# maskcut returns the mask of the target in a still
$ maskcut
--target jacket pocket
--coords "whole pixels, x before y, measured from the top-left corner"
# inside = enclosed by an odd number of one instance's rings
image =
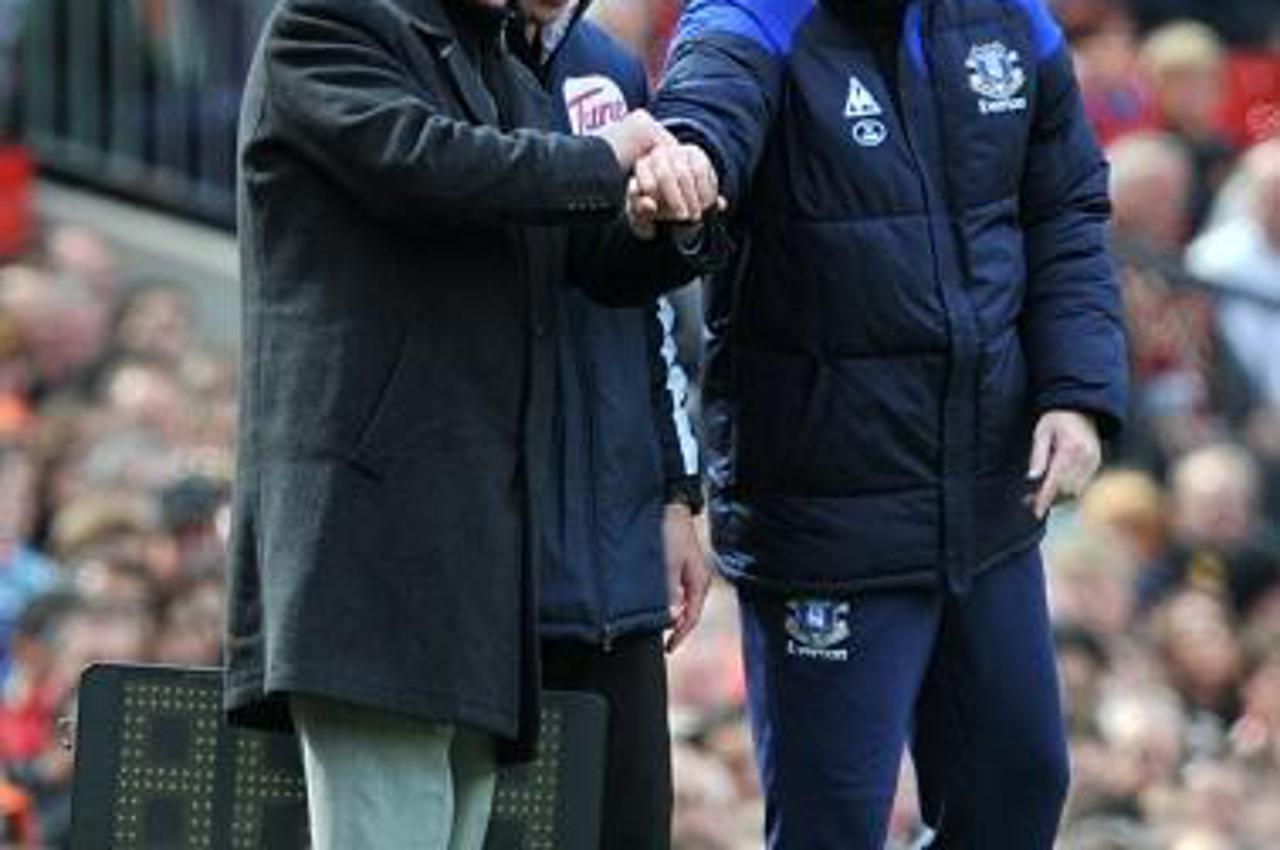
[[[402,398],[411,379],[410,357],[413,337],[412,331],[407,326],[400,331],[395,354],[366,420],[348,454],[350,460],[364,470],[380,476],[387,471],[388,463],[404,441],[396,432],[400,430],[397,423],[405,418],[402,413]]]

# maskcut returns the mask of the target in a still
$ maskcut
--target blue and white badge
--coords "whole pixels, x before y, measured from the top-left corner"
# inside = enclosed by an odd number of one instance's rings
[[[881,145],[888,137],[888,130],[881,118],[885,111],[871,92],[854,74],[849,77],[849,85],[843,117],[854,121],[851,131],[852,138],[860,146],[869,148]]]
[[[789,638],[786,647],[787,654],[797,657],[827,661],[848,661],[849,648],[840,646],[851,637],[850,619],[851,605],[848,601],[840,601],[820,599],[798,599],[788,601],[784,626]]]
[[[998,41],[975,45],[971,48],[965,63],[969,71],[969,85],[977,95],[980,114],[989,115],[1025,111],[1027,107],[1027,99],[1020,94],[1027,81],[1019,53]]]

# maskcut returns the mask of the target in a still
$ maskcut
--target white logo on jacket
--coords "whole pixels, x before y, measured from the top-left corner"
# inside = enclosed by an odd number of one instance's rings
[[[1026,74],[1020,63],[1020,55],[1000,42],[990,42],[972,46],[965,64],[970,71],[969,80],[970,86],[979,96],[979,109],[982,115],[998,114],[1023,111],[1027,108],[1027,99],[1019,95],[1026,82]]]
[[[611,78],[600,75],[566,78],[563,87],[564,101],[573,133],[577,135],[593,136],[599,134],[611,126],[623,120],[630,110],[621,89]]]
[[[855,75],[850,75],[848,92],[843,116],[848,119],[856,119],[851,131],[854,141],[862,147],[876,147],[883,143],[888,135],[888,130],[879,117],[883,115],[883,108],[865,85]]]
[[[875,98],[856,76],[851,75],[849,81],[849,87],[844,114],[846,118],[861,118],[876,117],[883,114],[883,110]]]

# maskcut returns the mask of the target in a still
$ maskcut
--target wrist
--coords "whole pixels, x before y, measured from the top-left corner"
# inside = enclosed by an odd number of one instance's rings
[[[1069,416],[1080,420],[1087,424],[1090,428],[1096,432],[1099,430],[1099,421],[1097,415],[1088,410],[1076,408],[1062,407],[1064,408],[1053,408],[1044,410],[1039,417],[1042,419],[1049,416]]]
[[[694,514],[689,506],[678,502],[671,502],[664,505],[664,519],[677,520],[693,520]]]
[[[700,477],[695,476],[685,477],[668,483],[666,491],[665,505],[668,513],[673,509],[683,509],[690,517],[699,515],[703,511],[704,501]]]
[[[703,252],[706,242],[706,231],[704,225],[700,222],[695,223],[685,223],[673,225],[671,229],[671,238],[678,252],[683,256],[696,256]]]

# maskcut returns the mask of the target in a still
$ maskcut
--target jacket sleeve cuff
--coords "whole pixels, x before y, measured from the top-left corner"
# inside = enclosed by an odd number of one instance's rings
[[[1124,429],[1126,417],[1125,411],[1099,400],[1096,396],[1068,393],[1043,394],[1037,398],[1034,408],[1037,420],[1046,413],[1056,410],[1070,410],[1086,415],[1093,420],[1102,439],[1111,440],[1118,436]]]
[[[700,476],[684,476],[669,480],[666,485],[665,504],[670,505],[683,505],[689,508],[693,515],[699,515],[705,507],[705,500]]]
[[[677,252],[694,274],[699,276],[717,274],[727,269],[736,248],[722,215],[713,211],[707,215],[700,224],[692,228],[671,228],[671,240]]]
[[[591,220],[609,221],[623,214],[628,176],[622,169],[607,142],[595,137],[580,137],[572,140],[576,155],[575,167],[566,169],[562,187],[570,213]]]
[[[732,185],[733,176],[729,169],[729,159],[713,133],[703,123],[691,118],[680,117],[667,119],[662,122],[665,128],[683,144],[695,145],[703,150],[711,161],[721,182],[722,194],[733,203],[737,198],[737,187]]]

